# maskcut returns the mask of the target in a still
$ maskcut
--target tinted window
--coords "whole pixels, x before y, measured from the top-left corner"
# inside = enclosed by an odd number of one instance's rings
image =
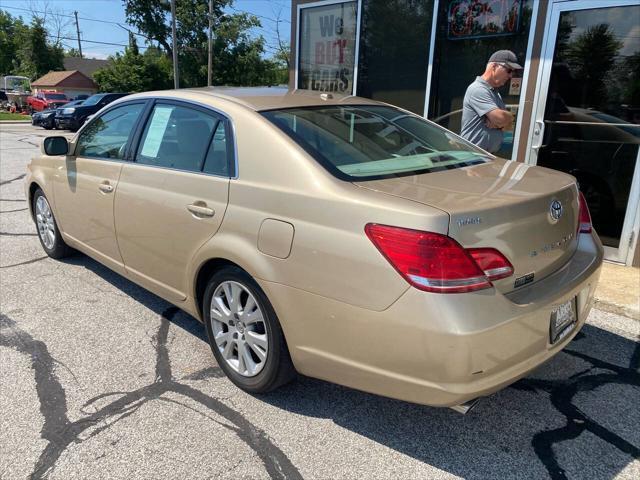
[[[102,94],[97,94],[99,95],[94,95],[85,100],[84,106],[88,106],[95,105],[105,96]]]
[[[91,122],[82,132],[77,143],[76,156],[120,159],[124,157],[125,146],[138,118],[144,107],[143,103],[120,106],[110,110]]]
[[[214,132],[218,124],[217,119],[200,111],[175,105],[161,104],[155,106],[145,128],[136,158],[136,163],[197,172],[202,171],[203,164]]]
[[[264,116],[283,130],[331,172],[341,178],[352,180],[372,179],[415,174],[462,167],[487,161],[484,153],[472,145],[451,133],[424,120],[394,108],[373,106],[337,106],[289,109],[263,112]]]
[[[367,0],[362,3],[362,18],[360,34],[357,95],[389,103],[422,115],[424,106],[428,67],[430,37],[434,0]]]
[[[65,94],[45,94],[45,98],[47,99],[54,100],[68,100]]]
[[[230,154],[231,152],[227,144],[227,127],[226,123],[221,121],[218,124],[206,157],[204,165],[203,172],[216,175],[226,176],[230,176],[230,171],[229,166],[231,162]]]

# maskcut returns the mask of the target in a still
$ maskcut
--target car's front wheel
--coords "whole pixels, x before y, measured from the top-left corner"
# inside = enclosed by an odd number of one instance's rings
[[[33,196],[33,209],[34,217],[38,232],[38,236],[42,246],[48,256],[57,259],[63,258],[71,254],[74,251],[65,243],[59,230],[48,200],[41,189],[37,189]]]
[[[293,379],[295,373],[280,324],[273,308],[262,290],[251,276],[237,267],[227,267],[214,274],[209,281],[204,295],[203,310],[210,346],[219,365],[232,382],[245,391],[256,393],[262,393],[270,391]]]

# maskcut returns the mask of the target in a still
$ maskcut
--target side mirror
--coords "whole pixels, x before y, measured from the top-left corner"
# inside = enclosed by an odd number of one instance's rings
[[[49,156],[66,155],[69,151],[69,146],[68,142],[66,138],[62,136],[53,136],[51,137],[46,137],[42,144],[44,153]]]

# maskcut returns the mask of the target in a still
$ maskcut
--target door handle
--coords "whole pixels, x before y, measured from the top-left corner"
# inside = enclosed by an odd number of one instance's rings
[[[201,204],[191,204],[185,207],[192,213],[197,216],[206,217],[213,217],[216,212],[212,209],[207,207]]]
[[[536,120],[534,126],[534,130],[533,135],[535,143],[530,147],[534,150],[538,150],[544,146],[542,145],[544,136],[545,124],[543,120]]]
[[[99,190],[100,190],[105,193],[109,193],[113,192],[114,188],[114,187],[107,182],[104,182],[99,185]]]

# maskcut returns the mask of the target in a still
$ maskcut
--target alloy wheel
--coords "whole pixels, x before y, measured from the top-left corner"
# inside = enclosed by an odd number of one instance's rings
[[[55,242],[55,235],[56,233],[54,220],[49,203],[44,196],[39,196],[36,201],[36,221],[38,229],[38,233],[41,240],[45,247],[49,250],[53,249]]]
[[[211,325],[215,343],[224,360],[234,371],[243,376],[248,377],[254,377],[264,368],[269,348],[265,321],[262,310],[252,293],[243,284],[233,281],[226,281],[218,285],[212,296],[210,311]]]

